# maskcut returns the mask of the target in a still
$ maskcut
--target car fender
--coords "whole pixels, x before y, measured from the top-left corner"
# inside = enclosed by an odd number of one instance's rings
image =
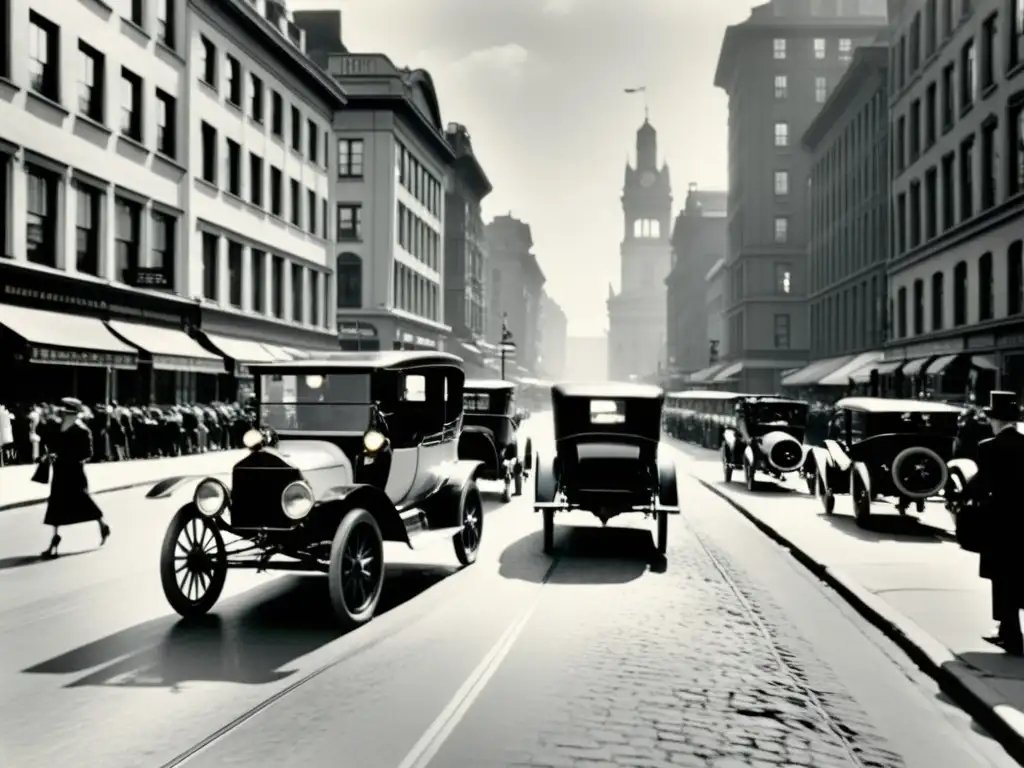
[[[726,427],[723,431],[722,438],[727,447],[731,452],[735,447],[736,439],[737,437],[734,429]]]
[[[965,490],[976,475],[978,471],[978,465],[974,460],[966,458],[960,458],[949,461],[947,465],[950,480],[954,480],[959,484],[959,488],[954,488],[955,492],[961,493]]]
[[[469,482],[474,480],[480,468],[484,465],[482,461],[462,459],[444,464],[441,487],[455,489],[460,491]]]
[[[829,489],[829,478],[830,480],[829,468],[834,466],[834,462],[827,448],[823,446],[814,446],[812,449],[812,455],[814,458],[816,475],[820,480],[826,490]]]
[[[668,456],[659,456],[657,463],[659,491],[658,500],[659,506],[674,508],[672,511],[678,512],[679,503],[678,482],[675,462]]]
[[[753,467],[755,466],[755,455],[753,449],[749,444],[744,449],[743,456],[746,463]]]
[[[182,500],[182,503],[191,502],[194,496],[196,487],[203,480],[208,478],[217,480],[224,484],[230,491],[231,479],[231,474],[222,474],[218,475],[198,475],[176,476],[163,479],[154,484],[147,492],[145,498],[153,500],[163,500],[172,498]]]
[[[534,458],[535,474],[535,503],[550,503],[554,502],[558,487],[558,481],[554,469],[554,462],[543,455],[536,453]]]
[[[852,461],[840,445],[835,441],[827,438],[824,442],[825,450],[830,459],[829,464],[836,467],[840,472],[846,473],[851,469]]]
[[[336,527],[347,513],[354,509],[366,509],[375,519],[379,526],[384,540],[400,542],[411,546],[408,533],[400,515],[392,502],[382,490],[374,486],[365,484],[356,484],[344,486],[336,486],[327,490],[315,506],[310,516],[315,514],[320,521],[330,520],[331,526]]]
[[[870,472],[866,464],[862,462],[854,462],[852,466],[852,473],[856,475],[863,484],[868,494],[868,498],[870,499],[872,494],[872,489]]]

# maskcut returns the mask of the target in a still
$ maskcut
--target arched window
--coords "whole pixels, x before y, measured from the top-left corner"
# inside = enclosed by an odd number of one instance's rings
[[[944,273],[940,271],[933,273],[931,280],[931,331],[941,331],[944,327],[944,303],[945,299],[944,282]]]
[[[968,270],[968,269],[965,261],[959,261],[954,268],[954,293],[953,322],[954,326],[961,326],[967,323]]]
[[[994,291],[993,258],[991,252],[986,252],[979,258],[978,273],[978,286],[979,322],[992,319],[994,312]]]
[[[1007,257],[1007,311],[1009,315],[1016,315],[1024,311],[1024,240],[1015,240],[1009,247]]]
[[[660,238],[660,221],[651,219],[636,219],[633,223],[633,234],[634,238]]]
[[[337,286],[337,308],[360,308],[362,304],[362,260],[358,255],[351,253],[342,253],[337,258],[336,272]]]

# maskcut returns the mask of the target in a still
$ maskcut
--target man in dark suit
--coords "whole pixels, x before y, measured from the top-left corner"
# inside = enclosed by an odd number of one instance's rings
[[[1020,509],[1020,474],[1024,466],[1024,435],[1017,430],[1020,412],[1015,392],[995,391],[990,394],[990,406],[984,410],[995,436],[979,443],[977,451],[978,472],[972,484],[973,494],[980,504],[988,506],[988,530],[980,561],[980,576],[991,581],[992,595],[992,617],[999,624],[996,632],[985,640],[1014,655],[1024,655],[1024,644],[1018,611],[1023,607],[1024,562],[1020,556],[1020,547],[1024,537],[1024,516]]]

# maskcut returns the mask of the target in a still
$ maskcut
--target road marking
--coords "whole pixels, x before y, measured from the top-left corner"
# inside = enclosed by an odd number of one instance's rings
[[[556,557],[545,574],[531,602],[502,635],[474,670],[403,760],[399,764],[398,768],[427,768],[470,709],[524,630],[528,622],[539,606],[542,588],[547,584],[559,562]]]

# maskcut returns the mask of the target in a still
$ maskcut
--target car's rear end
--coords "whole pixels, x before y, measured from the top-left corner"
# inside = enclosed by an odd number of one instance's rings
[[[954,435],[939,432],[927,433],[906,432],[878,434],[858,442],[851,447],[850,456],[854,461],[863,463],[870,471],[873,495],[895,496],[911,499],[924,499],[937,494],[943,489],[948,479],[948,462],[953,458]]]
[[[610,436],[606,438],[562,441],[558,447],[560,470],[560,486],[569,504],[598,513],[602,511],[619,513],[639,506],[650,506],[657,490],[657,443],[647,444],[642,440],[615,439]]]

